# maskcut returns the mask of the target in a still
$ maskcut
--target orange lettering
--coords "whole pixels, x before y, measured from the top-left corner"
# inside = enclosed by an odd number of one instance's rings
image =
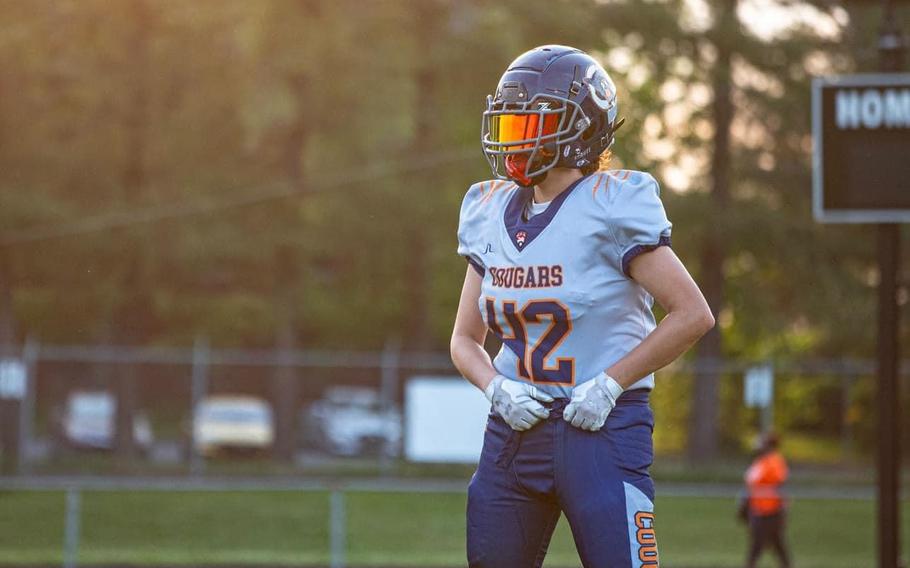
[[[652,567],[656,568],[659,566],[658,553],[656,542],[656,534],[654,528],[654,514],[649,512],[641,511],[636,513],[634,518],[637,529],[636,534],[636,538],[639,545],[639,558],[642,562],[642,567]]]

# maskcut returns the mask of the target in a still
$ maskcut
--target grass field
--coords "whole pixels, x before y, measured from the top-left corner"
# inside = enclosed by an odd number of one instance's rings
[[[84,492],[82,503],[82,544],[79,559],[82,564],[267,564],[326,565],[328,561],[328,494],[322,493],[253,492],[196,492],[166,493],[144,492]],[[348,563],[354,566],[464,566],[464,528],[463,524],[464,496],[459,494],[347,493]],[[658,539],[664,568],[741,566],[745,544],[744,528],[734,521],[734,503],[720,498],[658,497]],[[797,568],[861,568],[874,566],[874,502],[868,501],[827,500],[804,500],[793,502],[789,532]],[[64,501],[63,493],[0,492],[0,565],[57,564],[62,556]],[[574,567],[579,565],[566,524],[562,521],[553,540],[546,567]],[[910,542],[910,523],[904,523],[903,542]],[[904,504],[903,519],[910,518],[910,504]],[[761,566],[773,566],[768,557]]]

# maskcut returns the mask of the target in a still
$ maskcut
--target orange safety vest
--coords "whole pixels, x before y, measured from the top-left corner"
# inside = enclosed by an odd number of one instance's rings
[[[756,515],[763,516],[778,513],[783,509],[784,501],[780,491],[781,485],[786,481],[788,474],[788,468],[782,455],[775,450],[764,454],[755,459],[745,474],[745,479],[748,490],[750,511]]]

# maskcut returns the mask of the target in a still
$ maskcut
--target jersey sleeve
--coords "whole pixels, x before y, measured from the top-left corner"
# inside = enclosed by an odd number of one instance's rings
[[[610,222],[616,246],[617,261],[625,275],[629,277],[629,268],[633,259],[643,253],[651,251],[661,246],[670,246],[672,224],[668,219],[659,195],[659,187],[655,179],[646,173],[635,172],[622,183],[616,184],[610,211]]]
[[[481,188],[479,183],[469,188],[462,203],[457,234],[458,238],[458,254],[464,257],[467,261],[482,278],[485,274],[486,267],[482,259],[481,254],[483,216]]]

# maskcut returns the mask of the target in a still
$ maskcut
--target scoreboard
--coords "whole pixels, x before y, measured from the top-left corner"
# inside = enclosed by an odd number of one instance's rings
[[[813,167],[813,210],[816,221],[833,223],[910,223],[910,74],[890,73],[834,76],[816,78],[813,83],[812,101],[814,146]]]

